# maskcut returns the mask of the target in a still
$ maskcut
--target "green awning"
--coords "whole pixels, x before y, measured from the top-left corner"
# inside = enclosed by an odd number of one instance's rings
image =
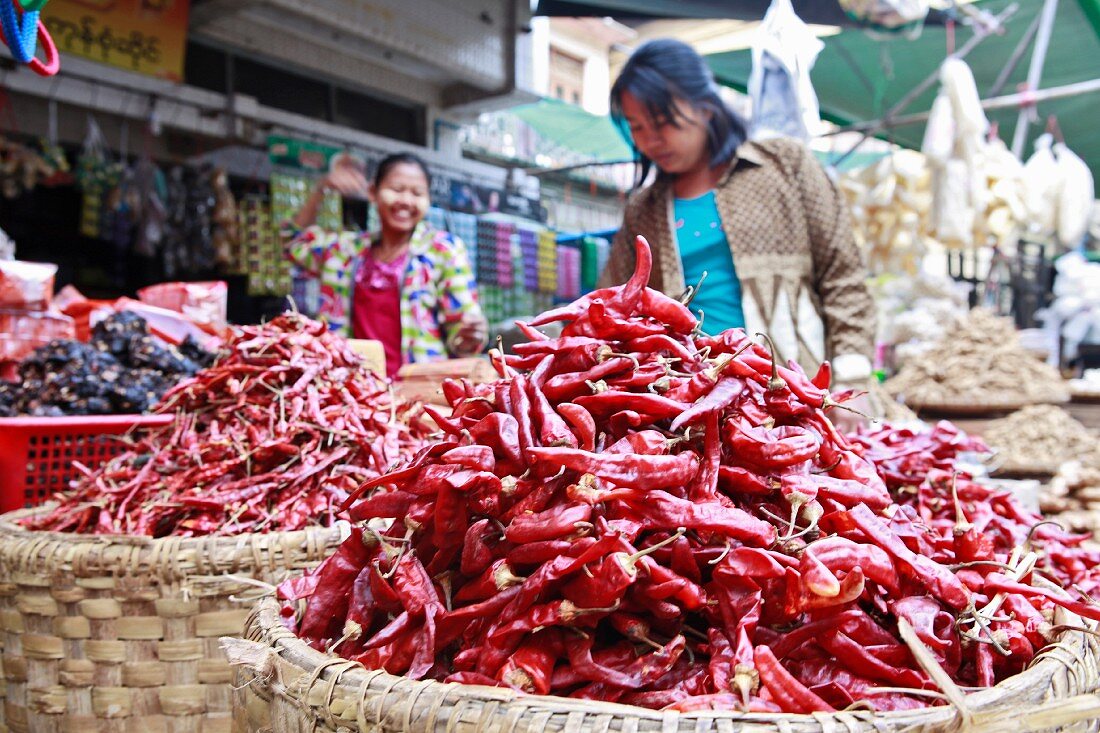
[[[874,37],[860,30],[848,30],[823,39],[825,46],[811,74],[824,118],[839,124],[876,119],[940,65],[947,51],[946,29],[927,25],[918,39]],[[1100,78],[1100,0],[1061,0],[1040,86],[1047,88]],[[1096,93],[1042,103],[1037,109],[1042,118],[1055,114],[1068,146],[1084,159],[1100,181],[1100,136],[1096,132],[1100,95]],[[1044,6],[1042,0],[1018,1],[1019,11],[1007,22],[1005,35],[987,37],[965,59],[973,70],[979,92],[985,98],[1017,45]],[[746,50],[707,56],[707,60],[720,83],[745,92],[751,68],[751,53]],[[923,123],[900,128],[880,136],[905,146],[919,148],[923,135]],[[1018,110],[1008,109],[988,113],[991,121],[998,124],[1001,138],[1011,142]],[[1031,54],[1026,53],[1000,94],[1011,94],[1025,81]],[[939,85],[935,85],[906,109],[905,114],[929,110]],[[1013,0],[986,0],[978,6],[993,13],[1000,13]],[[955,43],[960,46],[969,36],[968,29],[959,28]],[[1030,126],[1031,141],[1044,131],[1044,123]],[[1030,140],[1024,156],[1031,152]]]
[[[620,161],[633,158],[633,152],[609,117],[594,115],[577,106],[553,99],[543,99],[538,102],[513,108],[507,111],[531,127],[539,136],[552,143],[558,145],[594,162]]]
[[[621,20],[685,19],[719,19],[758,20],[762,19],[772,0],[539,0],[533,15],[540,16],[590,17],[610,17]],[[846,14],[835,0],[792,0],[792,6],[801,19],[809,23],[828,25],[852,26],[860,24]],[[933,9],[928,16],[927,22],[941,25],[946,15]]]
[[[618,19],[658,19],[671,18],[694,19],[730,19],[757,20],[762,19],[771,0],[539,0],[534,15],[577,17],[612,17]],[[848,24],[850,20],[836,2],[825,0],[792,0],[792,6],[806,22],[834,25]]]

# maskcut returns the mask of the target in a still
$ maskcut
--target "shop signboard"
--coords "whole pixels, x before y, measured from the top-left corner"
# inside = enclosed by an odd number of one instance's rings
[[[189,0],[52,0],[42,9],[42,19],[60,51],[128,70],[177,82],[182,81],[188,21]]]
[[[539,221],[545,221],[545,213],[538,199],[524,196],[520,194],[474,184],[466,181],[451,180],[449,190],[449,206],[451,210],[475,214],[504,213]]]
[[[328,171],[332,158],[343,152],[343,148],[290,137],[273,135],[268,137],[268,154],[271,165],[311,173],[323,173]]]

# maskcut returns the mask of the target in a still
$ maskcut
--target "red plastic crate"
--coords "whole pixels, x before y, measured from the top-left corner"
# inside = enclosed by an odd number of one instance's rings
[[[97,467],[122,451],[126,444],[112,436],[122,435],[134,428],[160,427],[172,423],[173,415],[129,415],[0,418],[0,513],[41,504],[58,491],[67,489],[70,481],[79,475],[72,462],[77,461],[90,468]]]

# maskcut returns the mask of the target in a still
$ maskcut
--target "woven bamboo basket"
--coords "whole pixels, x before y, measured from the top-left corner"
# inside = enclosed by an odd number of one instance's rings
[[[1091,634],[1068,630],[1039,656],[1029,669],[988,690],[961,696],[956,704],[905,712],[877,713],[858,711],[808,715],[771,715],[716,711],[681,713],[556,697],[525,695],[506,689],[411,680],[378,671],[368,671],[355,663],[315,651],[282,625],[275,601],[263,599],[248,619],[244,639],[225,639],[226,653],[238,669],[234,694],[234,732],[268,733],[340,732],[391,733],[882,733],[886,731],[966,731],[970,733],[1053,730],[1100,731],[1100,696],[1092,694],[1100,685],[1100,642]],[[1065,612],[1055,623],[1082,626],[1081,619]]]
[[[231,671],[219,646],[219,636],[241,634],[252,604],[236,596],[263,593],[255,586],[274,583],[322,560],[348,535],[347,525],[291,532],[194,539],[91,535],[26,531],[16,520],[49,507],[12,512],[0,517],[0,639],[2,643],[3,701],[0,730],[18,733],[138,733],[212,733],[231,730]]]

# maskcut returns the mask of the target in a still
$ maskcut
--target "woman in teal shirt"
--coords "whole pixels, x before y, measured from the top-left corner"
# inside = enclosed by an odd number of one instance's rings
[[[703,330],[711,334],[734,327],[770,335],[782,362],[793,358],[812,374],[824,359],[831,361],[837,382],[856,387],[870,378],[874,328],[874,305],[865,284],[866,273],[853,235],[845,201],[807,148],[798,141],[783,139],[747,141],[745,124],[722,100],[706,63],[688,44],[662,38],[640,46],[629,59],[611,90],[612,117],[627,129],[639,162],[639,187],[627,203],[622,226],[615,239],[600,286],[622,283],[634,269],[633,238],[640,233],[650,241],[655,261],[649,285],[675,298],[707,276],[690,305],[703,316]]]

